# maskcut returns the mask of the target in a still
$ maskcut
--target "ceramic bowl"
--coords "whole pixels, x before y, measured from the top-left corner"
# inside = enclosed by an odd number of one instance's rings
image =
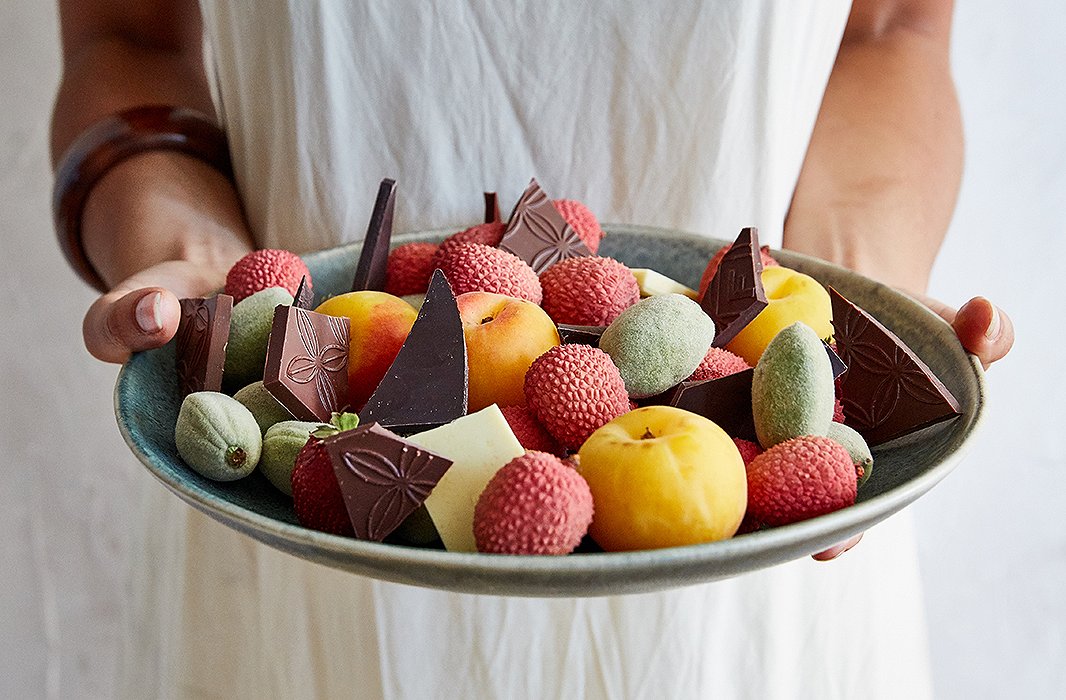
[[[291,502],[257,473],[239,482],[221,483],[204,479],[184,465],[175,448],[174,427],[180,404],[172,343],[162,349],[136,354],[121,370],[114,395],[118,423],[126,442],[154,477],[184,501],[222,523],[277,549],[324,565],[383,580],[463,592],[531,596],[593,596],[657,590],[726,578],[810,555],[865,530],[908,505],[944,478],[961,459],[982,417],[986,394],[980,364],[962,348],[948,324],[906,295],[839,267],[785,250],[773,252],[781,263],[830,284],[899,335],[948,387],[960,403],[962,416],[875,449],[875,468],[853,506],[806,521],[707,544],[627,553],[587,553],[562,557],[512,556],[458,553],[360,541],[306,529],[297,523]],[[695,287],[708,259],[725,241],[668,230],[619,225],[609,226],[599,254],[617,258],[632,267],[650,268]],[[349,290],[359,248],[356,244],[305,256],[319,298]],[[442,239],[447,231],[396,236],[396,242]]]

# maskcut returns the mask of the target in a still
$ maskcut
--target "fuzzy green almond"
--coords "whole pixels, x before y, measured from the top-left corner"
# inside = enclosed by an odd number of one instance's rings
[[[189,467],[206,478],[218,481],[232,481],[245,477],[255,469],[260,459],[262,447],[262,437],[259,426],[251,412],[236,399],[218,392],[197,392],[187,395],[181,405],[175,427],[175,442],[179,454]]]
[[[262,380],[268,341],[273,322],[275,308],[280,305],[291,306],[294,298],[288,291],[280,287],[270,287],[249,296],[233,306],[231,314],[229,339],[226,349],[226,358],[223,378],[225,386],[233,388],[243,387],[256,381]]]
[[[243,404],[253,414],[263,434],[272,426],[281,422],[294,420],[292,414],[265,388],[262,379],[246,386],[235,393],[234,398]]]
[[[848,452],[858,472],[858,485],[860,486],[869,479],[873,466],[873,458],[871,450],[862,435],[852,428],[842,423],[832,422],[827,431],[827,437],[841,444]]]
[[[306,444],[312,433],[324,427],[322,423],[291,420],[285,420],[272,425],[266,432],[263,442],[263,448],[259,468],[271,484],[288,496],[292,497],[291,481],[297,455]]]
[[[641,398],[656,395],[677,384],[692,374],[702,361],[713,341],[715,333],[714,322],[695,301],[679,294],[665,294],[646,298],[622,312],[604,331],[599,342],[599,348],[608,354],[620,372],[630,398]]]
[[[766,449],[792,438],[807,435],[825,436],[832,422],[835,393],[832,367],[821,340],[812,328],[801,322],[796,322],[782,330],[770,341],[755,367],[752,380],[752,407],[756,433],[762,447]]]

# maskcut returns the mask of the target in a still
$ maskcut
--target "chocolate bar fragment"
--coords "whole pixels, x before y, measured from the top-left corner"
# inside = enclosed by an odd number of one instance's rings
[[[272,328],[268,341],[263,382],[267,391],[298,420],[328,422],[334,412],[342,412],[348,402],[348,368],[350,329],[349,321],[344,318],[329,316],[293,306],[278,305],[275,309]]]
[[[364,540],[381,541],[395,530],[411,514],[420,507],[452,463],[447,459],[407,441],[376,423],[336,434],[322,442],[329,455],[356,537]]]
[[[495,223],[502,221],[498,200],[497,192],[484,192],[485,208],[484,223]]]
[[[533,178],[516,205],[498,247],[517,256],[529,264],[537,274],[563,259],[592,255],[590,251],[574,230],[557,210],[552,202]]]
[[[468,393],[467,355],[463,327],[453,292],[442,271],[438,269],[434,273],[419,313],[395,360],[359,415],[362,424],[378,423],[400,433],[411,433],[438,427],[466,414]]]
[[[307,276],[303,276],[294,296],[293,307],[309,310],[314,309],[314,294],[310,287]]]
[[[838,378],[847,371],[847,366],[835,351],[831,345],[823,340],[826,351],[829,357],[833,374],[834,380]]]
[[[674,389],[669,405],[684,409],[705,417],[714,422],[732,437],[758,442],[752,413],[752,380],[754,369],[748,369],[718,379],[690,382],[683,382]]]
[[[181,396],[200,391],[220,391],[225,363],[225,352],[228,339],[233,297],[224,293],[211,298],[188,298],[179,300],[181,312],[176,338],[176,372],[178,377]]]
[[[860,433],[871,447],[959,415],[959,404],[950,392],[925,364],[897,336],[866,312],[830,288],[837,352],[849,368],[840,381],[845,422]]]
[[[353,282],[352,291],[384,291],[387,261],[390,248],[395,204],[396,182],[387,178],[382,180],[368,228],[362,246],[361,252]]]
[[[589,345],[597,348],[600,338],[608,326],[588,326],[568,324],[557,324],[557,328],[559,333],[562,344],[576,344]]]
[[[701,301],[702,308],[715,322],[716,334],[712,346],[722,348],[737,336],[768,304],[761,278],[763,267],[759,247],[757,230],[754,226],[743,229],[721,261]]]

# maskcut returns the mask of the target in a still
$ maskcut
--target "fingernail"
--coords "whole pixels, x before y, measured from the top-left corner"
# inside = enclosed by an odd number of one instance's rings
[[[161,313],[161,308],[162,296],[160,292],[154,292],[143,297],[137,304],[135,308],[135,316],[137,324],[143,332],[153,334],[162,330],[163,326],[163,321]]]
[[[989,303],[992,309],[992,316],[985,333],[986,337],[991,341],[997,340],[1000,336],[1002,324],[999,309],[993,304]]]

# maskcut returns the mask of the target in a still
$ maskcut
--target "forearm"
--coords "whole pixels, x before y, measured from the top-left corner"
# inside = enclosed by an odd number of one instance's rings
[[[134,9],[105,0],[61,2],[64,60],[64,76],[57,95],[52,124],[53,160],[58,160],[73,140],[89,126],[105,116],[130,108],[150,104],[182,106],[213,114],[213,107],[202,63],[200,19],[195,3],[188,0],[156,0],[131,4]],[[130,158],[111,169],[90,192],[82,217],[82,240],[87,256],[109,287],[150,266],[169,260],[193,261],[207,275],[215,275],[249,250],[252,244],[233,182],[200,160],[169,151],[157,151]]]
[[[961,121],[949,64],[947,30],[906,23],[885,30],[868,31],[849,25],[827,89],[785,227],[785,246],[837,262],[892,285],[918,292],[923,291],[952,215],[961,176],[963,150]]]

